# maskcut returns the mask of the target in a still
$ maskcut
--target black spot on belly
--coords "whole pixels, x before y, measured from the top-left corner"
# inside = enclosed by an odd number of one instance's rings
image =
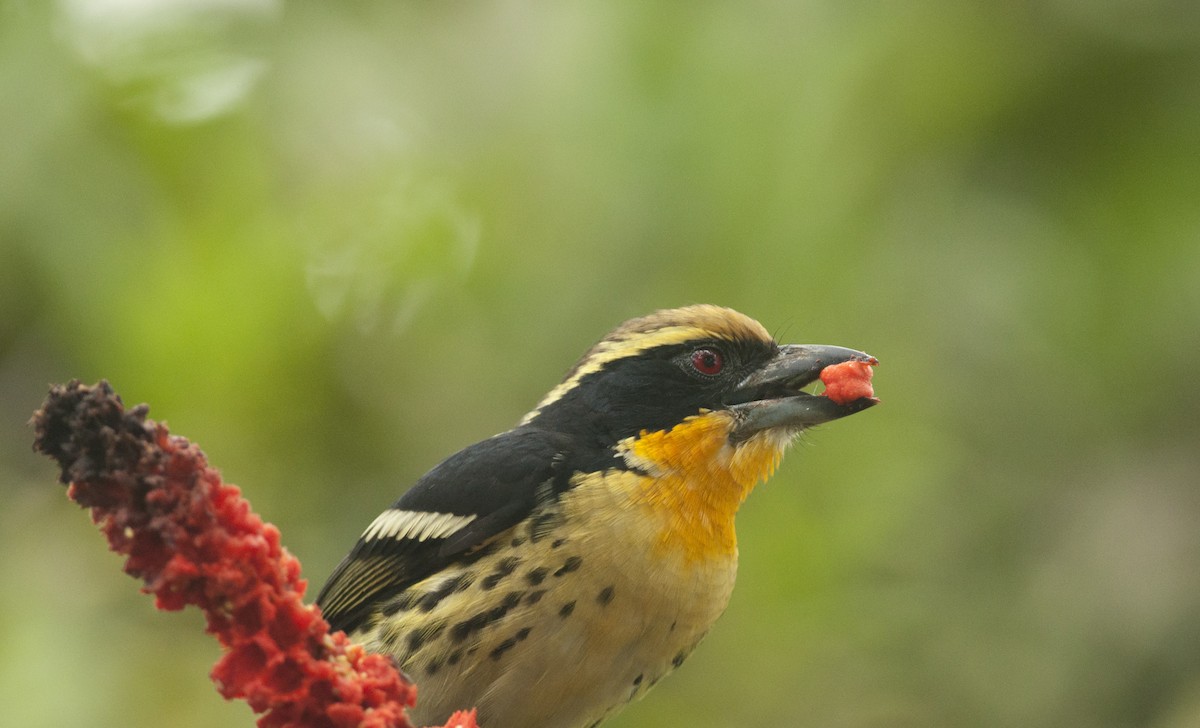
[[[481,581],[481,588],[484,590],[489,590],[493,588],[503,579],[513,573],[521,561],[516,557],[506,557],[498,562],[495,571],[491,573]]]
[[[573,612],[576,605],[576,601],[572,601],[565,604],[560,608],[559,612],[559,616],[563,618],[569,617]]]
[[[503,641],[503,642],[490,652],[491,659],[498,660],[502,657],[504,653],[516,645],[516,641],[513,637]]]
[[[444,630],[446,626],[445,621],[438,621],[414,629],[409,633],[408,642],[408,649],[410,653],[416,652],[427,642],[437,638]]]
[[[494,660],[499,660],[505,652],[513,648],[517,644],[527,638],[532,628],[526,627],[518,631],[516,634],[500,643],[497,647],[490,652],[490,657]]]
[[[553,510],[543,510],[530,518],[529,525],[529,538],[532,543],[538,543],[562,524],[563,520],[558,512]]]
[[[610,585],[599,592],[597,596],[597,603],[602,606],[608,605],[612,600],[615,594],[615,590],[613,586]]]
[[[401,593],[391,600],[385,603],[381,609],[381,614],[385,617],[390,617],[402,611],[406,611],[412,608],[423,595],[419,592],[407,591]]]
[[[523,592],[508,592],[505,596],[501,603],[488,612],[489,618],[489,622],[497,620],[504,616],[510,610],[519,604],[523,596]]]
[[[464,585],[470,582],[467,574],[461,574],[455,577],[445,581],[435,589],[420,595],[416,602],[416,607],[421,611],[427,613],[432,612],[443,599],[466,588]]]
[[[468,619],[455,624],[451,629],[450,634],[451,639],[456,642],[463,642],[471,633],[480,629],[487,623],[486,613],[475,615]]]
[[[450,630],[450,638],[456,642],[461,642],[474,632],[482,629],[490,624],[499,620],[510,610],[519,604],[524,595],[520,592],[509,592],[498,605],[486,611],[478,613],[467,619],[456,623]]]
[[[542,583],[548,574],[548,569],[544,567],[538,567],[528,572],[525,577],[527,582],[532,586],[536,586]]]
[[[554,576],[559,577],[564,576],[562,575],[578,570],[582,563],[582,558],[578,556],[574,556],[567,558],[561,567],[554,572]]]

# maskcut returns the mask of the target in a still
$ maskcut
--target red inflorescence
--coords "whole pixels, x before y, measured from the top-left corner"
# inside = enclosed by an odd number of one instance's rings
[[[88,509],[114,551],[126,555],[125,572],[142,580],[161,610],[178,610],[191,603],[204,611],[208,629],[227,650],[211,672],[223,697],[245,699],[255,712],[263,713],[257,724],[263,728],[408,728],[404,707],[412,705],[417,690],[400,675],[389,659],[351,644],[343,632],[332,633],[316,607],[303,604],[305,585],[298,560],[281,547],[279,531],[255,514],[236,486],[224,483],[199,449],[184,438],[170,435],[166,427],[147,419],[144,405],[128,411],[105,381],[92,388],[75,382],[54,388],[33,420],[36,430],[35,448],[59,461],[70,498]],[[476,728],[473,712],[456,714],[446,728]]]
[[[460,711],[453,713],[443,728],[478,728],[476,721],[476,710],[473,709],[469,711]]]
[[[820,372],[820,378],[825,387],[824,395],[838,404],[844,405],[857,400],[874,396],[871,380],[873,375],[873,365],[877,363],[874,359],[870,361],[849,361],[826,367]]]

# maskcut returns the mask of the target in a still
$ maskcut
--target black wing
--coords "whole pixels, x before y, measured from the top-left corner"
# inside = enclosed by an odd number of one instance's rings
[[[533,511],[540,493],[553,494],[568,488],[570,474],[566,465],[569,442],[562,436],[523,426],[468,447],[437,465],[371,524],[345,559],[336,568],[316,599],[331,627],[351,633],[365,622],[377,605],[441,569],[521,521]]]

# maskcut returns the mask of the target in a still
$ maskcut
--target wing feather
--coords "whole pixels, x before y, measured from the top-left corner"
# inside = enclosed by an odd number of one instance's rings
[[[334,571],[316,599],[331,626],[350,633],[365,625],[377,606],[477,548],[530,515],[539,497],[554,497],[570,485],[566,465],[569,443],[562,436],[523,426],[468,447],[437,465],[367,527],[350,553]]]

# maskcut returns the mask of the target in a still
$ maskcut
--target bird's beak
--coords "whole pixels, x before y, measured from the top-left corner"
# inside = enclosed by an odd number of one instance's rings
[[[817,380],[825,367],[857,360],[874,366],[878,360],[863,352],[837,346],[819,345],[783,345],[775,357],[740,383],[727,402],[737,421],[729,435],[731,442],[739,442],[767,429],[798,430],[853,414],[877,404],[879,400],[873,397],[864,397],[841,405],[827,397],[803,392],[801,388]]]

